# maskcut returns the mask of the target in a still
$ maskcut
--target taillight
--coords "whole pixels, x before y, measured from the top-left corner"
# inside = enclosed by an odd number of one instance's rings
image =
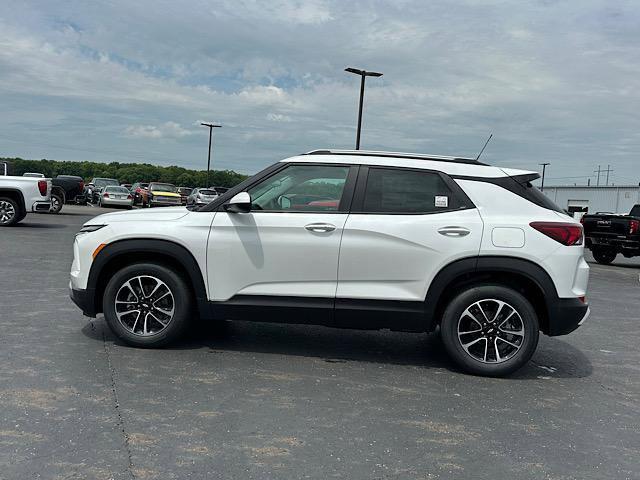
[[[80,191],[83,191],[84,189],[84,182],[82,181],[79,182],[79,187]]]
[[[630,220],[630,223],[629,234],[633,234],[640,233],[640,221],[636,220]]]
[[[105,192],[103,195],[104,198],[109,198],[109,196],[108,192]]]
[[[42,196],[46,196],[47,192],[47,182],[44,180],[39,180],[38,183],[38,188],[41,195]]]
[[[131,200],[133,198],[131,194],[130,193],[127,197],[128,200]]]
[[[582,245],[583,241],[583,229],[582,225],[572,223],[550,222],[531,222],[530,226],[545,235],[560,243],[567,246]]]

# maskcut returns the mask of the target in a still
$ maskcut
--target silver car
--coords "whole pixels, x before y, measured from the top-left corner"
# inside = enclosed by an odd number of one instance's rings
[[[193,206],[194,205],[199,206],[207,204],[216,199],[218,195],[215,190],[211,189],[203,188],[195,188],[187,198],[187,205]]]
[[[108,185],[108,186],[104,187],[98,198],[98,206],[105,207],[124,207],[128,209],[131,209],[133,205],[133,197],[129,190],[125,187]]]

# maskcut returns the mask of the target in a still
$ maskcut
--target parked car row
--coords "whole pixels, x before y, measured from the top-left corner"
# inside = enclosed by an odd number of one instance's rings
[[[179,187],[165,182],[138,182],[131,184],[119,184],[116,179],[95,178],[87,186],[87,197],[91,203],[99,205],[115,205],[110,200],[105,201],[104,196],[106,192],[105,187],[118,185],[122,188],[127,189],[130,198],[126,198],[131,203],[123,206],[130,206],[139,205],[146,208],[161,206],[174,206],[185,205],[194,206],[203,205],[213,200],[229,189],[225,187],[193,188],[183,186]]]
[[[64,204],[73,203],[84,205],[88,203],[99,206],[132,208],[137,205],[148,208],[159,206],[177,206],[184,205],[192,207],[202,206],[212,201],[227,191],[228,187],[217,187],[217,186],[194,188],[183,186],[179,187],[165,182],[152,182],[120,183],[117,179],[111,178],[95,177],[86,185],[82,177],[69,175],[59,175],[52,179],[50,213],[59,213],[62,209]],[[22,177],[44,178],[44,174],[36,172],[25,172]]]

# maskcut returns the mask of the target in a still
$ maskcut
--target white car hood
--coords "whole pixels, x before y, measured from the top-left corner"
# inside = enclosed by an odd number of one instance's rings
[[[102,223],[108,224],[113,222],[136,221],[165,221],[176,220],[190,213],[185,206],[177,206],[175,207],[168,207],[145,209],[141,209],[119,212],[114,212],[105,214],[95,217],[87,223],[95,225]]]

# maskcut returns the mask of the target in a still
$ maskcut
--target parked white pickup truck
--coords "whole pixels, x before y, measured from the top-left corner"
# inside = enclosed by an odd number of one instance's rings
[[[16,176],[8,176],[8,166],[5,162],[0,162],[0,227],[13,225],[19,222],[25,217],[28,212],[48,212],[51,207],[51,201],[50,199],[52,187],[51,179]]]

